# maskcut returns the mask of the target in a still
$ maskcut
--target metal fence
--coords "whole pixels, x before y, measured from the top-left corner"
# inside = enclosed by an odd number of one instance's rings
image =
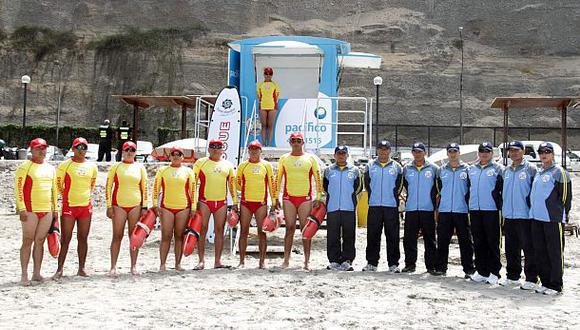
[[[456,126],[428,125],[390,125],[380,124],[378,127],[380,139],[388,139],[396,148],[403,147],[408,147],[415,142],[420,141],[424,143],[430,148],[442,148],[451,142],[460,142],[460,128]],[[534,140],[549,141],[560,143],[560,127],[509,127],[508,140]],[[503,143],[503,127],[464,126],[464,139],[463,144],[478,144],[484,141],[488,141],[496,145]],[[568,149],[573,150],[580,149],[580,128],[574,127],[568,127],[567,133],[568,143]]]

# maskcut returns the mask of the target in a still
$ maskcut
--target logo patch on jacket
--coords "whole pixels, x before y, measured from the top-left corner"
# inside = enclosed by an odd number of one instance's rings
[[[459,179],[466,180],[468,175],[467,174],[466,172],[462,172],[459,177],[461,178]]]
[[[486,175],[490,177],[495,175],[495,170],[493,169],[489,169],[486,173]]]
[[[542,175],[541,178],[542,182],[546,183],[550,181],[550,175],[548,174],[544,174],[546,175]]]
[[[433,174],[431,171],[427,171],[426,173],[425,171],[425,177],[427,178],[431,178]]]
[[[519,175],[519,179],[522,180],[526,180],[527,178],[527,174],[525,172],[521,172]]]

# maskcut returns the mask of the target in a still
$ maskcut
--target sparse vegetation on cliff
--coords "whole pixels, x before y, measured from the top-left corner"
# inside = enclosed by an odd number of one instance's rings
[[[207,33],[208,29],[203,24],[195,24],[187,27],[181,27],[159,28],[147,30],[143,30],[133,27],[127,27],[125,31],[121,33],[107,36],[92,41],[88,44],[88,48],[94,50],[99,53],[118,51],[150,51],[161,50],[183,44],[192,42],[194,38],[201,36]]]
[[[47,55],[55,53],[65,49],[72,49],[76,47],[77,36],[71,31],[58,31],[43,27],[33,26],[22,26],[14,30],[10,36],[10,42],[12,47],[17,50],[24,50],[31,51],[34,55],[34,59],[38,62],[43,60]],[[0,41],[2,39],[0,35]]]

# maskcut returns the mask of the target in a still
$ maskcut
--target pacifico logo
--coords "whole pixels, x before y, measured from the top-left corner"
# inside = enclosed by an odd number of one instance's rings
[[[316,108],[314,112],[315,117],[320,120],[324,119],[325,118],[327,114],[327,110],[323,107],[319,106],[321,107]]]

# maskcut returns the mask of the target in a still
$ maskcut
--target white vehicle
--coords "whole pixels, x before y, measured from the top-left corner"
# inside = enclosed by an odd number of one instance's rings
[[[478,156],[479,144],[470,144],[466,145],[460,145],[460,159],[464,162],[470,165],[474,163],[478,160]],[[447,163],[447,151],[445,148],[436,152],[427,158],[429,162],[433,163],[439,166],[441,166]],[[498,148],[494,148],[493,153],[495,159],[500,156],[500,151]]]
[[[98,154],[99,144],[89,143],[88,146],[87,152],[85,158],[90,161],[97,161],[98,157]],[[71,148],[69,150],[65,156],[66,159],[71,158],[74,154]],[[116,149],[111,150],[111,158],[113,162],[117,153]]]
[[[48,161],[61,161],[65,159],[65,158],[61,149],[55,146],[50,145],[47,147],[46,158],[44,158]],[[27,159],[31,159],[32,155],[31,156],[30,148],[28,148],[27,151]]]

